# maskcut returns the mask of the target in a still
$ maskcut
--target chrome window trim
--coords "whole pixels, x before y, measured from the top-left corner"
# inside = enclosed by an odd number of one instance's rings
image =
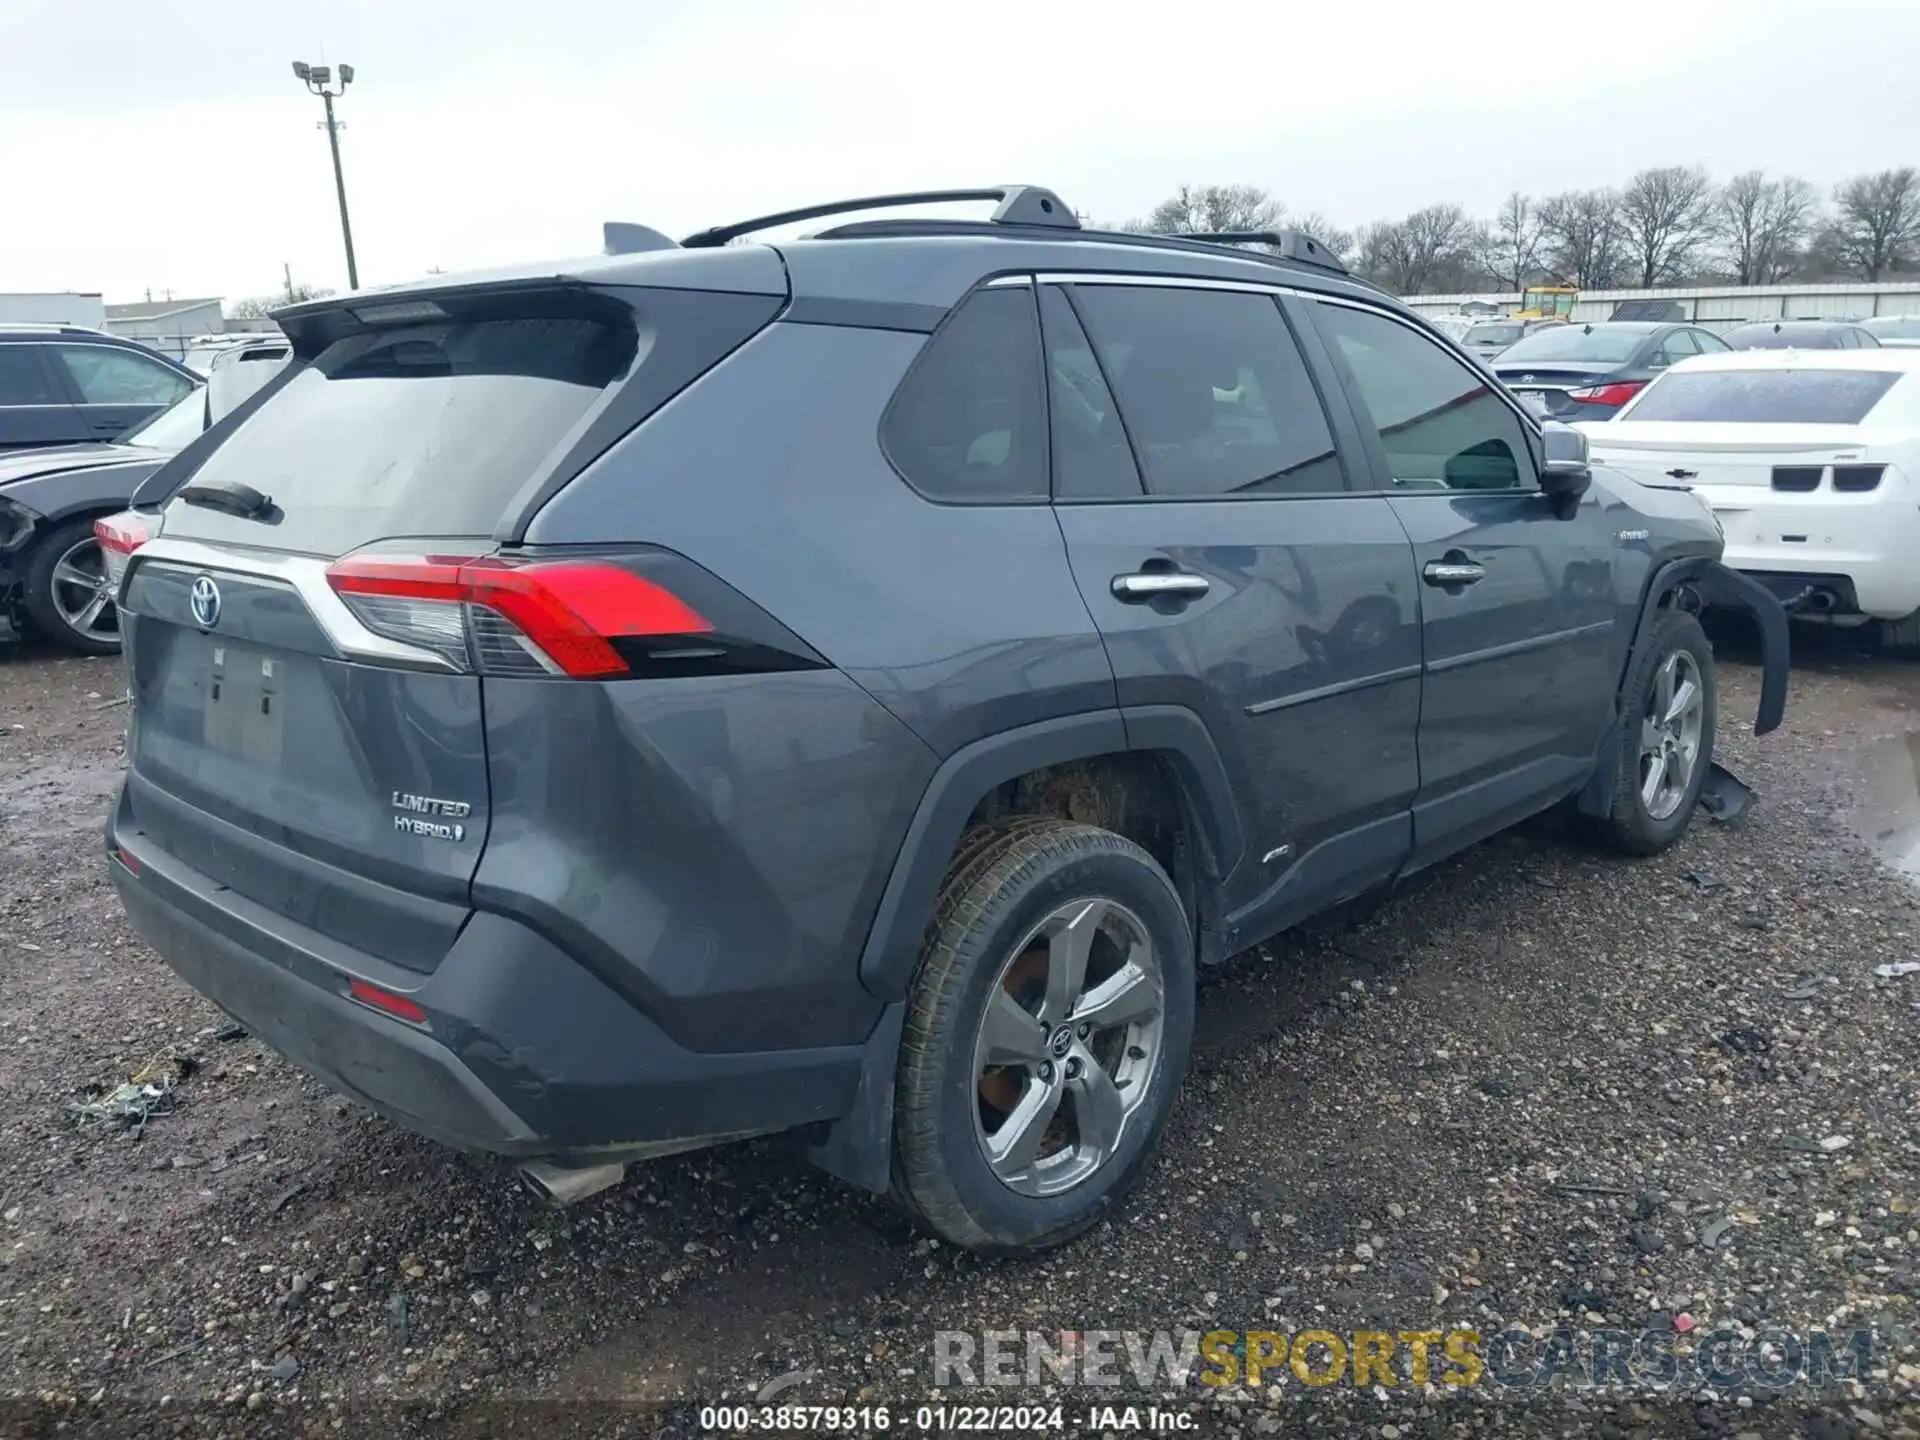
[[[228,574],[285,587],[296,594],[342,656],[451,673],[463,673],[441,654],[385,638],[367,629],[326,581],[327,561],[310,556],[234,550],[162,534],[138,548],[131,556],[116,599],[123,597],[135,569],[161,562],[172,568]]]

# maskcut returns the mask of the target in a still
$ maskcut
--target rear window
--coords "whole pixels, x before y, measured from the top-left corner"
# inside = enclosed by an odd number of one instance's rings
[[[1795,370],[1676,370],[1655,381],[1620,419],[1635,421],[1851,425],[1861,422],[1900,377],[1898,372],[1855,370]]]
[[[211,453],[193,476],[194,483],[240,482],[268,495],[281,515],[273,522],[239,519],[176,501],[168,510],[168,532],[333,556],[386,537],[490,535],[511,501],[634,358],[635,331],[578,317],[452,321],[349,336],[327,347]]]
[[[1731,330],[1723,337],[1732,349],[1842,348],[1841,331],[1836,328],[1757,325]]]
[[[1650,338],[1646,330],[1597,327],[1590,329],[1569,325],[1551,327],[1522,338],[1499,357],[1502,363],[1528,361],[1622,362],[1628,359]]]
[[[1479,324],[1469,329],[1465,337],[1465,343],[1475,345],[1512,344],[1521,338],[1524,326],[1517,324]]]

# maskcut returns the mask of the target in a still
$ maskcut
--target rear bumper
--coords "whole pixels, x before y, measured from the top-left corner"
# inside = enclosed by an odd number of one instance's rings
[[[1849,599],[1852,612],[1884,619],[1900,619],[1920,610],[1920,572],[1911,559],[1920,549],[1920,513],[1905,485],[1891,470],[1879,491],[1853,495],[1835,494],[1825,489],[1802,494],[1728,486],[1698,487],[1697,492],[1712,505],[1726,532],[1724,564],[1756,578],[1778,593],[1788,577],[1833,581],[1836,598]]]
[[[395,1122],[452,1147],[519,1157],[627,1159],[688,1149],[840,1118],[852,1108],[865,1052],[863,1047],[716,1053],[687,1051],[539,935],[516,921],[481,912],[473,915],[436,971],[424,978],[336,943],[246,900],[161,851],[135,827],[123,799],[107,825],[108,866],[134,929],[185,980],[290,1061]],[[425,1024],[410,1024],[347,998],[354,978],[405,996],[427,1012]]]

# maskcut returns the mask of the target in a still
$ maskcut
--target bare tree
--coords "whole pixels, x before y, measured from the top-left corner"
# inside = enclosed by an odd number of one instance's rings
[[[1756,169],[1734,176],[1716,195],[1713,207],[1713,223],[1726,271],[1740,285],[1767,285],[1784,280],[1799,263],[1818,204],[1814,189],[1804,181],[1790,176],[1773,181]]]
[[[1834,197],[1837,213],[1823,237],[1824,246],[1843,270],[1871,282],[1880,280],[1887,272],[1908,268],[1919,258],[1920,246],[1920,172],[1911,166],[1851,178],[1835,188]]]
[[[1298,215],[1282,215],[1281,228],[1299,231],[1317,241],[1331,256],[1344,264],[1351,260],[1356,244],[1355,232],[1339,227],[1321,212],[1313,211]]]
[[[1159,203],[1144,221],[1131,222],[1127,228],[1153,233],[1170,234],[1193,232],[1260,231],[1279,229],[1285,208],[1265,190],[1249,185],[1182,186],[1173,196]]]
[[[1623,237],[1634,276],[1643,288],[1675,283],[1685,279],[1694,255],[1708,235],[1712,201],[1712,183],[1704,170],[1692,167],[1671,166],[1648,169],[1637,173],[1621,193],[1619,211]]]
[[[270,295],[247,297],[226,303],[223,308],[226,315],[233,318],[259,318],[267,316],[274,310],[288,305],[326,297],[336,293],[331,288],[300,283],[291,283],[283,289]]]
[[[1528,195],[1515,191],[1507,197],[1491,223],[1476,228],[1471,245],[1477,265],[1499,289],[1519,291],[1540,269],[1541,252],[1547,237],[1539,206]]]
[[[1436,293],[1461,283],[1470,264],[1469,249],[1474,227],[1462,207],[1456,204],[1438,204],[1419,210],[1401,220],[1380,222],[1362,229],[1358,243],[1360,267],[1383,286],[1401,295]]]
[[[1583,289],[1605,288],[1617,282],[1622,266],[1623,242],[1618,194],[1610,189],[1565,192],[1540,202],[1538,211],[1543,232],[1542,255],[1546,267],[1555,277]]]

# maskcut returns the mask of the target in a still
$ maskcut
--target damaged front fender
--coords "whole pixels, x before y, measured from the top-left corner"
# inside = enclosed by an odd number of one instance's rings
[[[1707,606],[1744,610],[1753,618],[1761,645],[1763,681],[1753,728],[1757,736],[1777,729],[1783,721],[1791,666],[1789,631],[1786,612],[1778,599],[1758,583],[1714,560],[1688,559],[1675,562],[1660,572],[1647,594],[1623,674],[1632,674],[1657,612],[1676,592],[1688,588]],[[1580,813],[1605,817],[1611,809],[1619,748],[1623,741],[1623,717],[1618,715],[1602,742],[1594,771],[1574,802]],[[1699,804],[1713,818],[1730,822],[1746,811],[1754,797],[1750,789],[1716,762],[1703,785]]]
[[[1688,580],[1705,604],[1717,608],[1745,610],[1755,621],[1762,648],[1763,681],[1754,727],[1755,735],[1764,735],[1778,728],[1783,721],[1791,664],[1789,627],[1785,608],[1771,592],[1747,576],[1718,563],[1709,563]]]

